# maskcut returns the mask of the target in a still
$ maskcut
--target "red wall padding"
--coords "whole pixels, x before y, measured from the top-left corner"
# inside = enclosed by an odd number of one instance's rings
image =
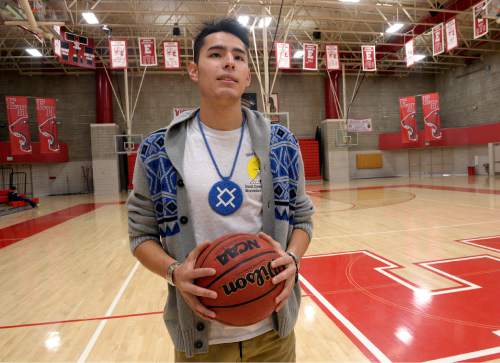
[[[134,168],[137,156],[137,154],[129,154],[128,156],[127,154],[128,164],[128,190],[132,190],[133,188],[133,180]]]
[[[321,180],[320,166],[319,151],[319,143],[314,139],[299,139],[299,144],[302,155],[303,161],[304,161],[305,177],[306,180]]]
[[[32,142],[32,153],[25,155],[19,155],[11,156],[10,142],[0,142],[0,162],[5,163],[53,163],[68,162],[68,145],[62,142],[59,142],[61,148],[60,152],[55,153],[50,153],[42,154],[40,151],[40,142]],[[7,160],[7,157],[12,157],[12,160]]]
[[[495,123],[475,126],[456,128],[443,128],[442,131],[443,136],[441,141],[433,142],[429,145],[424,145],[424,130],[418,130],[418,143],[413,145],[409,145],[401,143],[401,137],[400,132],[379,134],[379,149],[384,150],[389,150],[411,148],[422,148],[426,146],[458,146],[471,145],[486,144],[490,142],[500,142],[500,123]]]

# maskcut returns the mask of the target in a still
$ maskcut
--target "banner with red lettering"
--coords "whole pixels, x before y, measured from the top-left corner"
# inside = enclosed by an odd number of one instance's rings
[[[483,1],[473,6],[473,17],[474,23],[473,27],[474,33],[474,39],[481,37],[488,33],[488,29],[487,6],[487,1]]]
[[[446,37],[446,48],[448,52],[458,46],[458,40],[456,24],[456,19],[454,18],[445,23]]]
[[[363,71],[376,71],[376,61],[375,46],[369,45],[364,45],[366,46],[361,46],[362,50],[362,61]]]
[[[416,119],[416,100],[414,96],[410,96],[408,97],[402,97],[399,99],[400,107],[400,121],[401,139],[403,144],[410,144],[418,142],[418,137]]]
[[[440,23],[432,28],[432,36],[433,52],[433,56],[439,55],[440,54],[444,52],[444,28],[443,23]]]
[[[180,49],[179,42],[175,41],[163,41],[163,47],[164,69],[181,69],[181,62]]]
[[[275,49],[276,65],[278,69],[290,69],[291,67],[291,54],[290,43],[286,43],[278,42],[275,45]]]
[[[19,96],[6,96],[5,98],[6,102],[8,126],[11,152],[11,155],[26,155],[32,153],[32,148],[28,122],[28,101],[27,97]]]
[[[304,43],[303,46],[303,69],[306,70],[316,70],[318,69],[317,62],[317,57],[318,45],[316,44],[308,43]]]
[[[56,120],[56,100],[52,98],[36,98],[36,111],[38,128],[40,145],[40,153],[55,153],[60,152],[60,145],[58,140]]]
[[[405,43],[406,61],[407,68],[408,67],[410,67],[415,63],[414,58],[414,41],[412,38],[411,40]]]
[[[326,45],[326,62],[327,70],[339,70],[340,68],[339,54],[338,47],[337,45]]]
[[[125,69],[128,67],[127,40],[113,40],[109,39],[109,45],[110,67],[112,69]]]
[[[440,117],[439,113],[440,109],[439,100],[439,93],[431,93],[422,95],[422,107],[424,122],[424,141],[428,142],[438,140],[442,138],[440,123]]]
[[[157,65],[156,42],[155,38],[151,38],[139,37],[138,40],[139,44],[140,62],[140,67],[149,66],[155,66]]]

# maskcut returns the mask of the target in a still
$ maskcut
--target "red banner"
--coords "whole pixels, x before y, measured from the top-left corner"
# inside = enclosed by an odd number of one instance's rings
[[[414,96],[410,96],[408,97],[403,97],[399,99],[400,107],[400,119],[401,141],[404,144],[412,144],[418,142],[418,137],[416,121],[416,101]]]
[[[6,96],[6,103],[9,135],[11,150],[11,155],[24,155],[32,153],[32,148],[28,122],[28,102],[27,97],[19,96]]]
[[[156,66],[157,64],[156,46],[156,42],[155,38],[144,38],[140,37],[138,40],[139,44],[140,62],[140,67],[149,66]]]
[[[40,151],[42,154],[49,153],[60,152],[60,146],[57,135],[56,114],[56,100],[52,98],[36,98],[36,109],[40,146]]]
[[[440,109],[439,100],[439,93],[431,93],[422,95],[422,106],[424,121],[424,141],[429,142],[439,140],[442,138],[440,123],[440,117],[439,113]]]
[[[374,46],[368,45],[370,46],[362,46],[362,61],[363,71],[376,71],[376,61],[375,46]]]
[[[433,52],[433,56],[438,55],[444,52],[444,27],[443,23],[441,23],[432,28],[432,36]]]
[[[488,33],[487,5],[487,1],[483,1],[473,6],[473,16],[474,24],[473,28],[474,32],[474,39],[481,37]]]
[[[317,64],[317,52],[318,48],[317,44],[305,43],[303,45],[303,53],[304,51],[303,60],[303,69],[306,70],[316,70],[318,69]]]

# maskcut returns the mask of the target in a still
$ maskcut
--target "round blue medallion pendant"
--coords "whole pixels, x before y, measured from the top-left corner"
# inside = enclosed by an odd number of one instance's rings
[[[224,179],[214,184],[210,190],[208,197],[209,204],[214,211],[219,214],[225,216],[229,215],[233,213],[239,209],[241,205],[243,200],[243,196],[241,188],[235,183],[226,179]]]

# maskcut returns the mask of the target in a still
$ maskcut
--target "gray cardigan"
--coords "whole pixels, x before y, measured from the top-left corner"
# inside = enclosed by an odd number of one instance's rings
[[[273,176],[271,172],[270,153],[271,126],[261,113],[244,108],[253,148],[260,161],[261,171],[263,212],[263,232],[270,235],[286,249],[293,230],[298,228],[303,230],[312,238],[312,215],[314,211],[312,203],[305,192],[304,171],[302,159],[296,141],[284,145],[289,148],[294,147],[299,154],[298,179],[294,211],[290,211],[294,217],[288,220],[277,218],[275,212],[275,204],[273,186]],[[146,169],[142,157],[137,157],[133,180],[134,188],[128,199],[128,222],[131,250],[134,251],[137,246],[147,240],[155,240],[172,257],[181,262],[185,260],[186,256],[195,246],[194,232],[189,220],[186,188],[177,186],[175,195],[178,215],[182,216],[178,233],[161,237]],[[167,302],[164,312],[165,322],[176,349],[183,352],[188,356],[208,351],[208,323],[195,315],[174,287],[169,286]],[[176,170],[178,180],[182,180],[183,161],[187,121],[193,118],[197,110],[185,112],[175,118],[168,129],[160,132],[165,145],[162,149]],[[291,332],[297,319],[300,302],[300,288],[298,282],[285,305],[278,313],[273,313],[273,326],[280,336],[286,336]],[[290,140],[296,140],[287,129],[281,128],[291,135]]]

